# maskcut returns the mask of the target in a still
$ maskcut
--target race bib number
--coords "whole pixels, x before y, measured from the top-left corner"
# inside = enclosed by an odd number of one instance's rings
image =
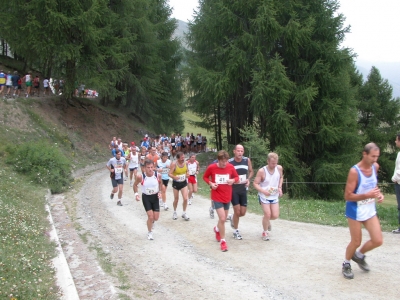
[[[175,146],[175,143],[171,143],[171,146]]]
[[[178,182],[182,182],[186,180],[186,175],[178,175],[178,181],[177,179]]]
[[[215,180],[217,184],[227,184],[229,179],[229,174],[224,175],[218,174],[215,175]]]
[[[357,201],[357,206],[360,206],[369,204],[375,202],[375,198],[368,198],[368,199]]]
[[[244,183],[247,181],[247,178],[245,174],[243,175],[239,175],[239,183],[243,184]]]
[[[115,173],[117,174],[121,174],[123,172],[123,168],[121,166],[117,166],[115,169]]]
[[[278,192],[278,188],[276,187],[269,187],[268,186],[267,191],[270,195],[276,195]]]
[[[145,156],[141,156],[141,160],[144,160],[145,158]]]
[[[195,175],[196,174],[196,170],[194,169],[190,170],[189,171],[189,175]]]
[[[157,187],[150,187],[145,189],[145,194],[150,195],[157,193],[158,191]]]
[[[168,174],[169,172],[169,168],[162,168],[162,174]]]

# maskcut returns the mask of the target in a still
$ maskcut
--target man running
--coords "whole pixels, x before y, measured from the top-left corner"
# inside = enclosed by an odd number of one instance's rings
[[[188,190],[187,183],[188,171],[187,166],[185,162],[185,155],[181,152],[176,153],[176,160],[171,164],[170,169],[168,176],[173,179],[172,187],[173,187],[174,200],[173,205],[174,209],[173,216],[173,220],[177,220],[177,213],[176,211],[179,199],[179,192],[180,190],[183,200],[183,212],[182,217],[187,221],[191,220],[190,219],[186,212],[188,201],[187,196],[188,198]]]
[[[135,145],[133,141],[131,144],[129,160],[130,181],[130,186],[133,186],[133,182],[135,181],[137,174],[137,170],[139,166],[139,154]]]
[[[250,181],[253,176],[253,171],[252,164],[250,158],[244,156],[244,146],[240,145],[236,145],[233,151],[234,157],[229,159],[228,162],[233,165],[237,172],[239,176],[239,183],[232,185],[232,195],[231,202],[234,210],[234,214],[230,216],[230,220],[232,229],[234,229],[233,236],[236,240],[241,240],[242,238],[238,228],[239,224],[239,218],[244,216],[246,214],[247,206],[247,191]]]
[[[157,155],[156,150],[156,148],[155,147],[151,147],[150,150],[149,154],[145,157],[148,159],[152,160],[154,164],[155,168],[157,165],[157,161],[161,158]]]
[[[276,220],[279,216],[279,199],[282,195],[283,169],[281,165],[278,165],[278,155],[272,152],[267,155],[267,165],[260,169],[258,171],[253,183],[254,188],[258,191],[258,198],[264,212],[262,223],[263,228],[262,239],[267,242],[270,239],[268,229],[270,232],[271,227],[270,220]]]
[[[116,152],[116,156],[110,159],[107,164],[106,166],[109,171],[110,171],[110,175],[113,188],[113,189],[110,195],[110,199],[114,199],[114,194],[118,192],[118,200],[117,204],[118,206],[122,206],[122,202],[121,202],[123,190],[123,176],[124,170],[126,173],[127,165],[126,161],[124,157],[121,157],[121,150],[117,149]]]
[[[157,161],[157,166],[158,170],[157,171],[162,174],[162,182],[161,189],[162,203],[159,204],[163,206],[165,211],[168,210],[168,206],[166,202],[166,192],[168,185],[169,181],[169,177],[168,174],[170,170],[171,162],[168,158],[168,153],[164,151],[161,155],[161,159]]]
[[[147,237],[149,240],[153,240],[152,229],[153,223],[159,219],[160,210],[159,203],[160,194],[161,186],[161,175],[154,170],[154,164],[152,160],[145,159],[145,172],[137,176],[133,187],[135,194],[136,201],[140,200],[138,193],[138,184],[141,183],[142,187],[141,189],[142,193],[142,201],[148,217],[147,222],[148,233]]]
[[[380,223],[376,213],[375,197],[380,204],[385,198],[377,186],[377,178],[379,167],[377,163],[380,153],[379,147],[374,143],[369,143],[364,147],[362,160],[352,167],[349,172],[346,184],[344,196],[346,201],[346,209],[345,214],[347,218],[350,232],[351,240],[346,249],[345,255],[345,259],[342,266],[342,274],[347,279],[353,279],[354,275],[351,268],[350,260],[356,262],[361,269],[367,272],[371,270],[365,260],[365,253],[373,249],[382,245],[383,241]],[[362,235],[362,224],[370,235],[370,239],[357,251],[357,248],[361,245]]]
[[[188,197],[188,204],[191,205],[193,197],[193,193],[197,193],[197,174],[199,173],[200,165],[198,161],[196,159],[196,155],[192,154],[189,158],[186,163],[187,165],[189,175],[188,180],[188,188],[189,192]]]
[[[216,239],[220,244],[221,249],[223,252],[228,251],[228,249],[225,238],[225,222],[228,214],[232,191],[232,186],[234,183],[239,181],[239,177],[234,167],[228,163],[229,156],[227,152],[223,150],[218,152],[218,162],[209,165],[204,174],[203,179],[211,188],[211,199],[213,202],[219,219],[218,224],[214,228]]]

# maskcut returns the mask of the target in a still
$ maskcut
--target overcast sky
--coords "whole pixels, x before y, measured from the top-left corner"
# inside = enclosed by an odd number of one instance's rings
[[[358,54],[358,59],[374,62],[400,62],[400,36],[399,32],[400,26],[400,20],[399,16],[400,10],[400,0],[383,0],[379,1],[373,0],[340,0],[341,8],[338,10],[346,16],[346,25],[351,24],[351,33],[346,35],[346,39],[343,45],[354,49],[354,52]],[[180,20],[186,21],[192,19],[193,11],[198,5],[198,0],[169,0],[171,8],[173,6],[173,17]]]

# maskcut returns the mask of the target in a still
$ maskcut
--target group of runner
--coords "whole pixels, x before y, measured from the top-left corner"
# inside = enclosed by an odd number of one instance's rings
[[[109,198],[113,199],[114,194],[118,192],[118,205],[121,205],[123,178],[123,173],[127,174],[128,168],[134,176],[133,190],[137,201],[142,201],[147,214],[148,239],[153,240],[152,230],[154,222],[158,220],[161,206],[168,211],[168,206],[166,202],[166,190],[171,177],[174,197],[172,219],[178,219],[177,210],[180,193],[182,198],[182,219],[190,220],[187,211],[188,199],[192,199],[193,193],[197,192],[197,176],[200,166],[194,153],[185,161],[185,154],[179,150],[176,154],[176,160],[171,162],[168,157],[168,153],[163,151],[160,156],[156,147],[151,147],[149,153],[145,152],[138,153],[137,148],[132,141],[129,153],[123,153],[129,162],[121,156],[122,150],[117,149],[113,158],[106,164],[110,172],[113,189]],[[342,265],[342,274],[347,279],[355,278],[350,263],[352,259],[363,271],[370,271],[369,267],[365,260],[365,253],[381,245],[383,241],[380,223],[376,213],[376,201],[382,202],[384,197],[377,185],[377,176],[379,168],[377,162],[380,152],[379,147],[373,143],[369,143],[364,147],[362,160],[350,169],[345,188],[346,214],[350,231],[351,240],[346,249],[344,261]],[[234,239],[242,240],[239,225],[240,218],[246,215],[247,207],[247,192],[250,185],[250,180],[254,174],[250,158],[244,156],[244,147],[240,145],[235,145],[232,159],[224,149],[217,153],[217,160],[210,164],[204,172],[203,179],[210,187],[211,205],[209,210],[210,218],[214,219],[214,210],[219,218],[213,229],[216,239],[220,244],[220,249],[224,252],[228,250],[225,231],[225,222],[230,219]],[[253,187],[258,191],[258,200],[263,210],[261,238],[266,241],[270,240],[271,220],[279,218],[279,198],[282,197],[283,171],[282,166],[278,164],[279,156],[272,152],[267,155],[267,164],[258,170],[253,181]],[[361,246],[362,233],[361,228],[363,224],[370,236],[369,240]],[[396,145],[400,146],[400,134],[396,139]],[[229,214],[230,202],[233,207],[233,214]],[[394,178],[397,179],[398,166],[396,166]],[[138,192],[138,184],[141,184],[141,197]],[[137,172],[140,163],[142,172]],[[399,181],[393,180],[397,186]]]

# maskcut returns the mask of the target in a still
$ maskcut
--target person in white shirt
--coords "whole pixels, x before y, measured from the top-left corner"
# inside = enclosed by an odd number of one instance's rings
[[[398,207],[398,224],[399,224],[398,228],[392,231],[392,233],[396,233],[396,234],[400,233],[400,152],[398,152],[396,160],[394,173],[392,177],[392,181],[394,182],[395,187],[395,191]],[[397,148],[400,148],[400,133],[398,133],[396,137],[395,143]]]
[[[48,78],[45,78],[43,81],[44,92],[43,95],[49,94],[49,82]]]

